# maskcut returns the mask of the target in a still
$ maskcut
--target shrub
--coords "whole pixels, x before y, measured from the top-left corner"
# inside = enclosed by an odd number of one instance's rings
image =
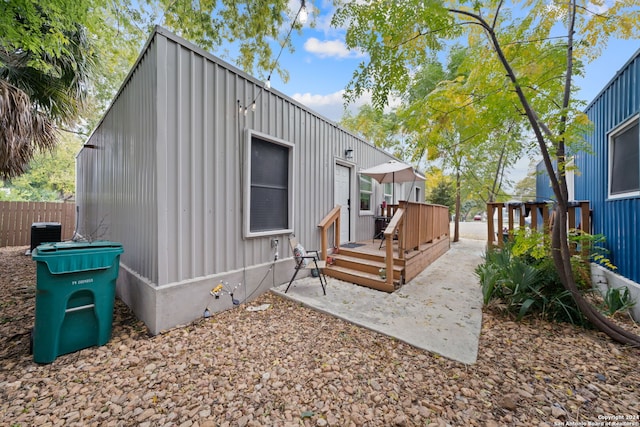
[[[625,312],[635,306],[635,301],[631,298],[628,287],[624,286],[619,288],[608,288],[606,292],[603,296],[603,303],[601,309],[603,312],[609,316],[613,316],[617,313]]]
[[[488,304],[492,300],[499,301],[504,308],[519,320],[530,314],[538,314],[549,321],[568,322],[582,326],[590,326],[587,319],[582,315],[570,293],[562,285],[550,255],[548,237],[532,230],[517,230],[502,249],[495,248],[487,251],[484,256],[484,262],[475,269],[482,287],[484,303]],[[591,292],[589,266],[577,256],[572,261],[577,280],[583,292]]]

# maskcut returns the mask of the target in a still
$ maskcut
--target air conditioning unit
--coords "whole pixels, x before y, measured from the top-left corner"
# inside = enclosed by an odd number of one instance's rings
[[[38,246],[43,243],[57,242],[61,242],[61,223],[53,222],[37,222],[32,224],[31,231],[31,239],[30,250],[31,252]]]

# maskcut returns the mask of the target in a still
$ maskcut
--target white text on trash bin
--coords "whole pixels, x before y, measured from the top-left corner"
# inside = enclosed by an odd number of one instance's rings
[[[74,280],[70,283],[73,285],[79,285],[84,284],[93,283],[93,278],[89,278],[87,279],[78,280]]]

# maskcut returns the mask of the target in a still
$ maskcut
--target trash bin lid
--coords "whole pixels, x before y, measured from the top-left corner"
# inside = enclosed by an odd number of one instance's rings
[[[37,247],[39,254],[44,256],[63,251],[68,251],[91,250],[105,248],[105,249],[112,248],[122,248],[122,244],[118,242],[99,240],[101,241],[84,242],[86,241],[71,241],[59,242],[43,243]]]
[[[32,259],[37,261],[46,263],[51,274],[59,274],[91,270],[109,269],[112,266],[117,255],[123,253],[123,248],[121,243],[109,241],[79,242],[70,241],[66,242],[61,242],[45,243],[36,247],[32,254]]]

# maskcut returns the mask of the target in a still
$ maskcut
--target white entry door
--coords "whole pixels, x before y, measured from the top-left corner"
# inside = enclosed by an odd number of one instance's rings
[[[334,190],[335,204],[341,205],[340,222],[340,242],[345,243],[350,241],[350,203],[351,191],[350,168],[339,164],[335,164]]]

